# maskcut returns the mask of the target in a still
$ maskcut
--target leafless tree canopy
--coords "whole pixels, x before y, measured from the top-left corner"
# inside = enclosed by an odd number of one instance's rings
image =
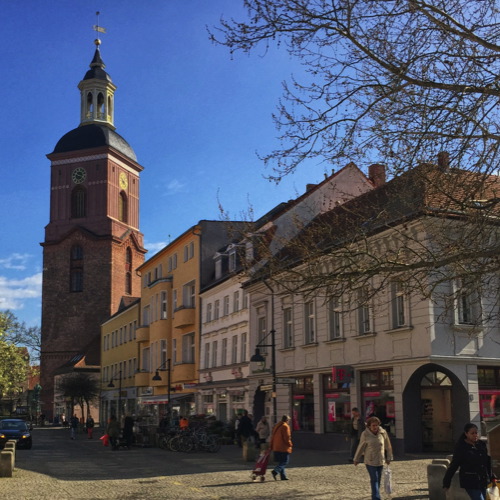
[[[280,45],[302,61],[308,75],[301,81],[291,78],[284,86],[284,97],[274,118],[281,134],[281,147],[263,157],[274,166],[273,179],[278,181],[282,176],[295,170],[304,159],[315,158],[330,162],[346,158],[361,165],[366,161],[384,162],[392,174],[396,175],[436,156],[439,151],[448,151],[451,164],[466,170],[487,173],[496,172],[499,146],[500,47],[497,43],[500,33],[498,1],[492,0],[313,0],[244,0],[249,15],[247,20],[222,19],[218,27],[210,30],[213,40],[228,47],[231,52],[252,50],[258,46]]]

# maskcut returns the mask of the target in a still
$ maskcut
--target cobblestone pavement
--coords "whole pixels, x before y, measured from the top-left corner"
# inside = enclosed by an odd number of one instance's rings
[[[0,478],[0,497],[7,500],[31,500],[46,499],[69,500],[120,499],[238,500],[247,499],[255,500],[274,499],[367,500],[371,498],[367,471],[362,464],[356,467],[347,462],[348,451],[322,451],[295,449],[288,470],[290,481],[274,481],[268,472],[265,483],[252,482],[250,475],[254,462],[244,462],[241,450],[234,445],[224,446],[217,454],[199,453],[187,454],[175,453],[155,448],[139,448],[112,450],[103,446],[98,438],[101,434],[97,428],[93,441],[80,434],[76,440],[70,439],[68,430],[57,428],[36,428],[33,432],[34,444],[32,450],[18,450],[13,478]],[[391,498],[395,500],[428,500],[426,473],[426,467],[433,457],[406,456],[392,463],[395,492]]]

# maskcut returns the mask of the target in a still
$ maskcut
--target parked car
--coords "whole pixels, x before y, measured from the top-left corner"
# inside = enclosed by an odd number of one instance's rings
[[[16,447],[19,448],[32,449],[32,437],[28,423],[21,419],[5,419],[0,421],[0,448],[4,448],[5,444],[8,440],[15,440],[17,443]]]

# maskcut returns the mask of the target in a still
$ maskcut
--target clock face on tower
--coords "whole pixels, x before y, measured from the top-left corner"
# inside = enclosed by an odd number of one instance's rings
[[[123,172],[121,172],[119,178],[119,182],[121,189],[126,190],[128,186],[128,182],[126,174]]]
[[[84,168],[82,167],[77,167],[72,173],[72,180],[75,184],[79,184],[83,182],[86,178],[86,172]]]

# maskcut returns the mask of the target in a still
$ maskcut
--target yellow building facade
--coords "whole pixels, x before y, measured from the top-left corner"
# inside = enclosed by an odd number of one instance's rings
[[[135,384],[135,376],[138,366],[138,349],[136,339],[136,334],[139,321],[140,301],[139,297],[124,297],[117,312],[101,325],[101,391],[100,422],[105,423],[112,414],[122,418],[127,415],[132,415],[136,413],[137,397],[137,390]]]
[[[198,381],[199,351],[199,316],[198,297],[200,282],[200,228],[197,224],[188,230],[137,269],[142,278],[140,322],[136,334],[139,359],[138,370],[135,376],[135,384],[137,388],[138,414],[157,421],[168,412],[169,395],[173,415],[188,415],[194,413],[194,394]]]

